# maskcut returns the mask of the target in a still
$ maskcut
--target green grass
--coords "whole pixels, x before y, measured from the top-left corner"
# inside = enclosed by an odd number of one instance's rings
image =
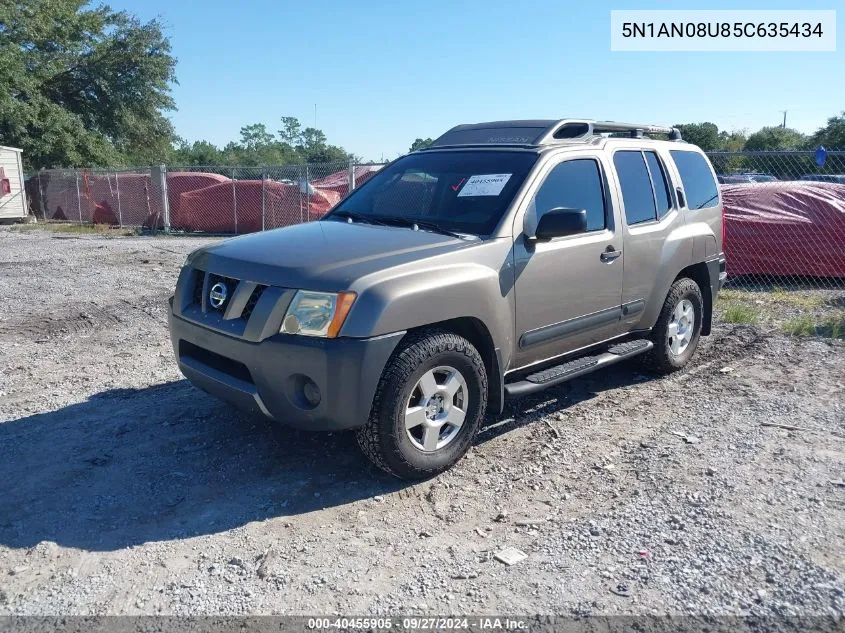
[[[782,326],[785,333],[795,336],[816,336],[837,339],[845,339],[845,313],[827,315],[819,319],[815,319],[811,316],[804,316],[788,320]]]
[[[119,228],[104,224],[78,224],[47,222],[41,222],[33,224],[21,224],[11,226],[13,230],[24,232],[31,231],[47,231],[72,234],[85,235],[89,235],[93,234],[98,235],[123,236],[136,235],[137,230],[129,228]]]
[[[826,298],[822,295],[811,293],[802,293],[790,292],[776,286],[771,293],[771,298],[775,301],[803,308],[810,309],[817,308],[823,306]]]
[[[759,311],[749,306],[738,303],[734,303],[727,306],[722,314],[721,321],[726,323],[745,324],[752,324],[757,323],[760,317]]]

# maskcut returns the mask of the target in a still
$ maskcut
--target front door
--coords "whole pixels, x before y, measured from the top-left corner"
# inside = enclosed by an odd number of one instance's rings
[[[520,367],[574,350],[616,336],[620,327],[623,262],[622,229],[614,213],[605,172],[600,155],[570,154],[549,168],[526,211],[522,223],[518,217],[514,235],[516,338],[515,367]],[[533,233],[533,228],[543,213],[558,206],[587,210],[587,232],[543,241],[529,238],[523,230]]]

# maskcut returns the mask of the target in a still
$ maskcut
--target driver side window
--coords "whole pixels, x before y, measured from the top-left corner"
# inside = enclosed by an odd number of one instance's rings
[[[594,231],[606,228],[606,208],[601,174],[596,160],[587,158],[569,160],[561,163],[552,169],[535,195],[534,203],[537,220],[543,214],[552,208],[561,207],[586,210],[587,220],[587,231]]]

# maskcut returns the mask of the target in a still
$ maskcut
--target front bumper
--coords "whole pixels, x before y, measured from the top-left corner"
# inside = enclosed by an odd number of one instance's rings
[[[244,410],[259,413],[283,423],[300,428],[318,430],[335,430],[359,427],[366,423],[382,371],[404,332],[365,339],[339,338],[333,339],[277,334],[258,342],[251,342],[212,330],[175,315],[171,304],[168,315],[171,338],[180,370],[197,387]],[[314,404],[313,387],[310,388],[311,401],[306,397],[304,389],[310,380],[319,390],[319,402]]]

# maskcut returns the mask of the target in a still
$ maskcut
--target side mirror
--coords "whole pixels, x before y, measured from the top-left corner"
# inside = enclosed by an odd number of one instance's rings
[[[553,238],[586,232],[587,228],[586,210],[558,207],[546,211],[540,218],[538,222],[534,237],[539,240],[548,240]]]

